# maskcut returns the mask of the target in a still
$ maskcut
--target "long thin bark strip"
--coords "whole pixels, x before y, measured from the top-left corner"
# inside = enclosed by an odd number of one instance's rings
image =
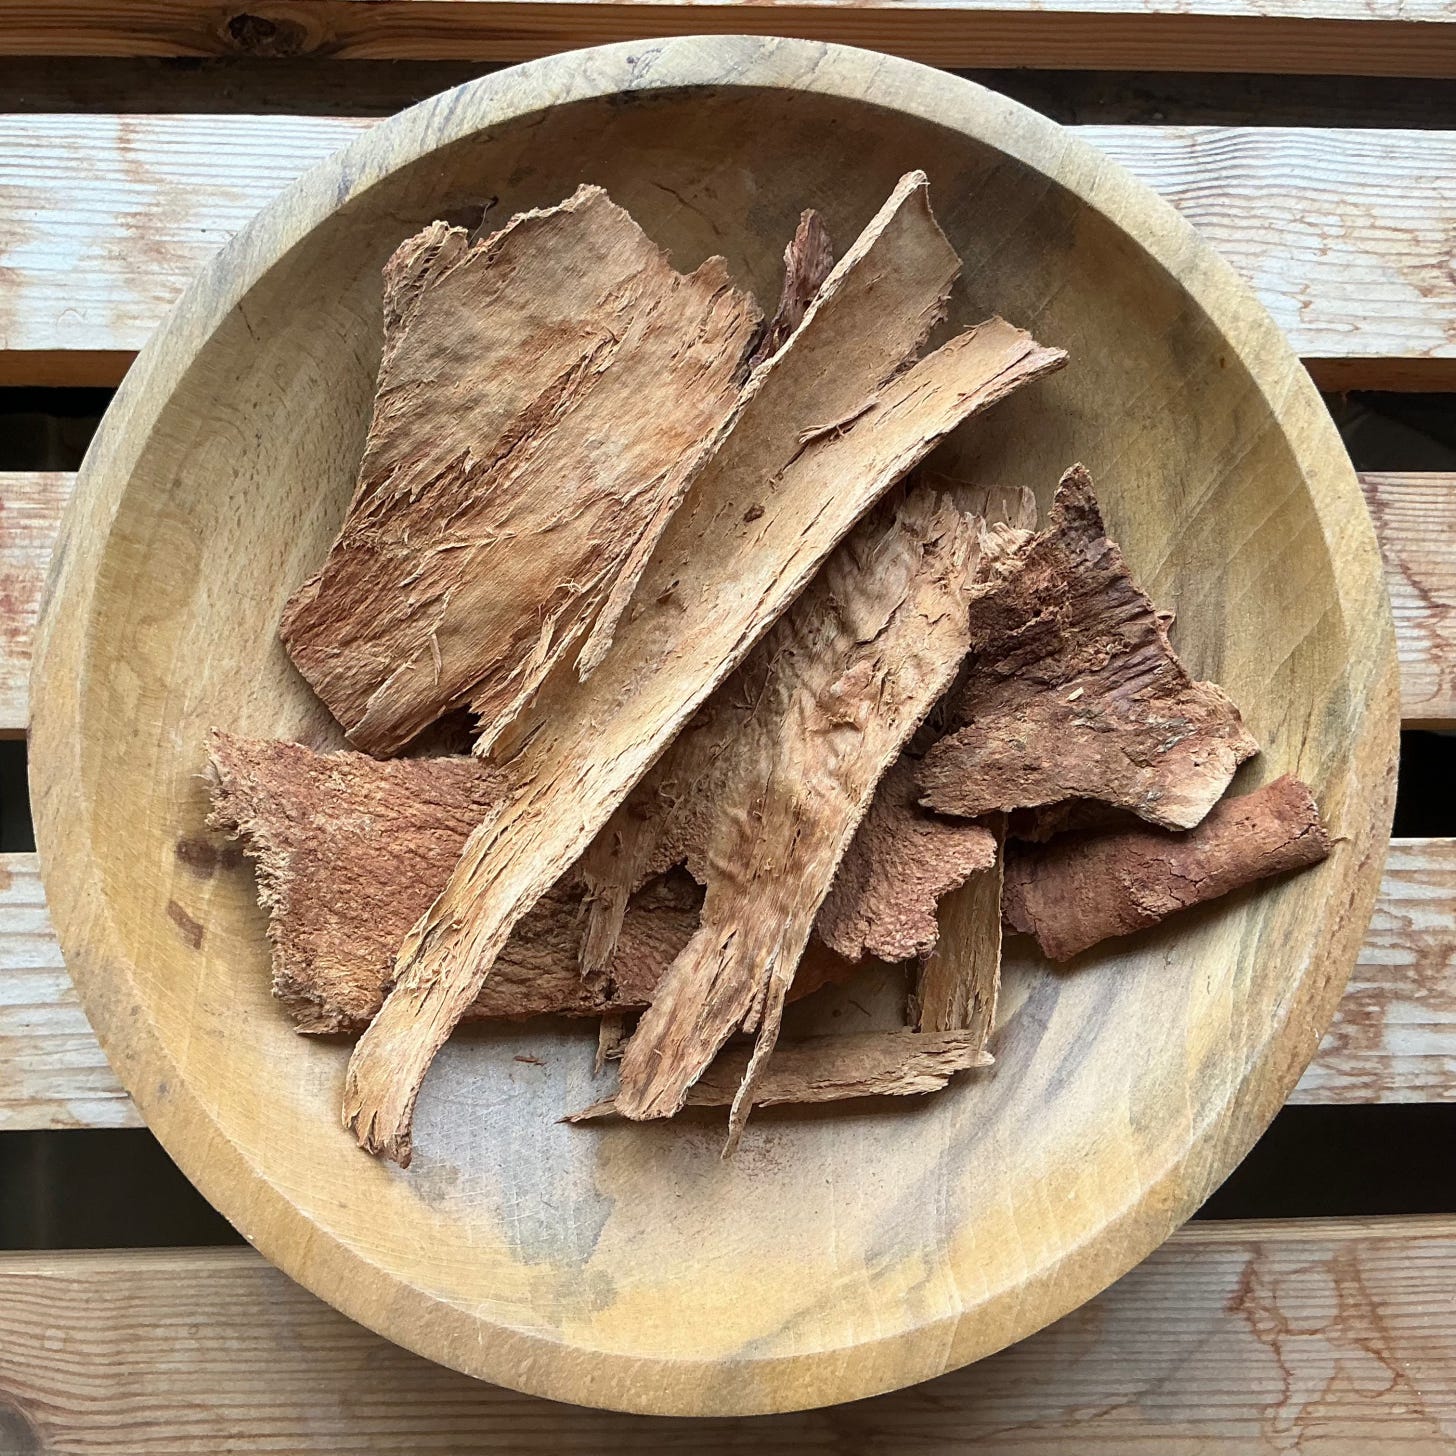
[[[1176,835],[1141,826],[1117,833],[1062,835],[1046,846],[1011,845],[1008,854],[1002,910],[1009,928],[1034,935],[1050,959],[1063,961],[1107,939],[1127,935],[1158,923],[1177,911],[1214,899],[1264,878],[1311,866],[1328,857],[1329,840],[1308,787],[1287,775],[1252,793],[1218,804],[1195,829]]]
[[[752,1090],[753,1105],[810,1104],[873,1097],[919,1095],[942,1089],[957,1072],[990,1066],[993,1060],[977,1042],[975,1032],[919,1033],[892,1031],[821,1037],[780,1044]],[[726,1048],[687,1092],[687,1106],[724,1106],[734,1102],[743,1083],[751,1054],[748,1047]],[[621,1115],[614,1096],[568,1116],[565,1121],[577,1123]]]
[[[1061,480],[1048,527],[1013,558],[1007,579],[976,606],[970,670],[952,705],[952,733],[925,753],[919,779],[927,807],[970,818],[1086,797],[1129,809],[1151,823],[1185,829],[1199,822],[1225,790],[1238,764],[1258,751],[1234,704],[1217,684],[1193,681],[1170,646],[1168,614],[1159,613],[1134,581],[1119,550],[1107,537],[1087,471],[1076,465]]]
[[[320,754],[301,745],[214,733],[209,747],[214,778],[212,824],[240,838],[256,869],[261,903],[268,909],[275,992],[304,1033],[358,1034],[383,1003],[399,940],[440,891],[472,830],[500,793],[500,772],[470,756],[379,761],[359,753]],[[464,1019],[519,1019],[538,1015],[603,1016],[640,1009],[649,1002],[660,978],[697,928],[702,895],[681,871],[633,895],[616,956],[590,984],[577,971],[585,924],[583,880],[573,868],[521,920]],[[822,950],[814,950],[794,983],[796,996],[849,973],[850,966]],[[177,849],[182,863],[212,867],[212,857],[187,840]]]
[[[965,883],[945,897],[939,908],[939,938],[919,967],[913,1002],[912,1024],[921,1032],[967,1031],[976,1046],[984,1047],[994,1027],[1001,978],[1002,930],[1001,906],[1004,868],[1004,824],[995,828],[995,853],[990,867],[968,878]]]
[[[889,502],[859,527],[716,699],[732,729],[715,766],[714,820],[704,847],[706,892],[700,928],[669,970],[623,1054],[617,1110],[633,1119],[670,1117],[734,1031],[758,1029],[758,1039],[730,1124],[730,1146],[751,1106],[753,1081],[773,1047],[784,998],[835,870],[883,774],[954,676],[968,644],[967,614],[979,525],[934,492],[916,488],[901,502]]]
[[[704,445],[731,410],[760,314],[751,296],[732,288],[722,258],[681,276],[631,218],[598,188],[584,187],[560,206],[519,215],[490,237],[471,245],[464,230],[436,223],[402,245],[385,269],[385,341],[375,408],[354,500],[322,570],[290,599],[280,633],[293,659],[357,745],[377,754],[395,752],[444,712],[469,703],[489,740],[588,631],[611,636],[601,613],[615,587],[623,602],[657,534],[703,458]]]
[[[825,282],[799,329],[779,352],[751,376],[736,421],[660,541],[612,650],[584,685],[556,675],[522,716],[503,764],[510,786],[503,806],[474,832],[446,889],[400,948],[396,986],[350,1061],[343,1115],[364,1148],[405,1162],[414,1101],[433,1056],[479,990],[516,921],[579,854],[666,745],[801,589],[860,515],[956,425],[1066,360],[998,319],[981,326],[887,380],[913,354],[940,313],[957,261],[929,213],[924,176],[911,173]]]

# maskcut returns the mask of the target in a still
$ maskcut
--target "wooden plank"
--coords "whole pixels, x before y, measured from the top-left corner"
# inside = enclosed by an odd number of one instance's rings
[[[1055,1325],[980,1363],[906,1390],[827,1410],[745,1419],[673,1419],[619,1415],[524,1397],[432,1364],[353,1324],[245,1249],[0,1254],[0,1448],[112,1456],[207,1450],[279,1452],[545,1453],[753,1451],[762,1456],[871,1451],[886,1456],[923,1452],[1042,1453],[1094,1450],[1129,1456],[1186,1456],[1218,1450],[1360,1456],[1371,1450],[1431,1453],[1452,1449],[1456,1425],[1456,1219],[1435,1217],[1190,1224],[1113,1287]]]
[[[245,9],[204,0],[130,0],[123,13],[99,0],[10,0],[0,15],[0,50],[13,54],[156,55],[522,60],[573,47],[656,36],[745,32],[836,41],[884,50],[933,64],[1091,69],[1132,68],[1195,71],[1283,71],[1327,74],[1441,76],[1456,74],[1450,9],[1439,0],[1042,0],[1032,8],[1000,0],[861,0],[854,4],[775,0],[739,5],[716,0],[386,0],[273,0]]]
[[[1401,664],[1402,714],[1407,726],[1449,726],[1456,722],[1456,474],[1363,475],[1362,480],[1385,558]],[[0,737],[24,735],[30,640],[59,515],[75,477],[65,474],[0,473]]]
[[[1347,1104],[1405,1102],[1446,1102],[1456,1100],[1456,839],[1393,840],[1377,904],[1362,951],[1335,1020],[1290,1100],[1298,1104]]]
[[[1456,228],[1456,190],[1443,185],[1456,171],[1456,133],[1282,128],[1091,126],[1076,129],[1171,199],[1244,272],[1322,382],[1345,387],[1456,388],[1456,277],[1448,267],[1449,237]],[[148,116],[0,115],[0,212],[9,219],[0,244],[8,285],[0,302],[0,383],[113,383],[193,273],[251,216],[299,173],[370,126],[368,118],[192,115]]]
[[[1346,997],[1318,1055],[1290,1101],[1305,1104],[1456,1101],[1456,840],[1394,840],[1375,916]],[[141,1125],[129,1100],[115,1080],[79,1006],[50,928],[34,854],[0,855],[0,1131],[42,1127],[112,1127]]]
[[[28,718],[28,681],[31,643],[53,544],[58,530],[61,511],[72,490],[75,476],[65,473],[0,473],[0,737],[23,735]]]
[[[1402,717],[1407,726],[1449,726],[1456,717],[1456,474],[1371,474],[1360,477],[1383,551],[1401,664]]]
[[[130,1099],[117,1083],[85,1017],[57,946],[46,907],[36,859],[33,854],[0,854],[0,1132],[23,1129],[124,1127],[142,1125]],[[3,1417],[0,1413],[0,1450],[5,1450]]]

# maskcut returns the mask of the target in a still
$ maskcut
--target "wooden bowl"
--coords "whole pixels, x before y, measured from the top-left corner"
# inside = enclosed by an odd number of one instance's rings
[[[1336,1003],[1372,907],[1389,824],[1397,722],[1393,641],[1376,545],[1347,457],[1307,375],[1250,293],[1165,203],[1052,122],[960,79],[886,57],[816,43],[720,37],[625,45],[561,56],[489,76],[385,122],[296,183],[201,274],[129,374],[88,456],[63,533],[36,665],[32,764],[45,883],[67,960],[104,1047],[151,1127],[190,1178],[265,1256],[348,1315],[432,1359],[524,1391],[581,1403],[661,1413],[760,1413],[846,1400],[927,1378],[1019,1339],[1095,1294],[1161,1242],[1235,1165],[1294,1085]],[[556,1023],[455,1038],[425,1085],[408,1172],[366,1158],[338,1122],[346,1046],[301,1039],[271,996],[263,917],[246,867],[203,852],[207,729],[331,742],[329,721],[278,647],[282,602],[318,563],[342,516],[361,450],[379,349],[380,265],[399,239],[425,222],[496,198],[495,216],[559,200],[583,180],[604,184],[686,268],[717,251],[770,302],[781,249],[803,205],[819,206],[843,247],[908,168],[926,169],[939,219],[967,265],[951,310],[958,324],[998,311],[1072,353],[1072,366],[965,431],[962,464],[1043,495],[1075,458],[1094,471],[1115,534],[1157,601],[1179,609],[1178,640],[1193,670],[1230,688],[1266,749],[1241,786],[1293,770],[1313,784],[1340,839],[1329,863],[1052,972],[1030,955],[1012,959],[996,1070],[908,1108],[756,1116],[736,1161],[719,1161],[720,1119],[580,1130],[554,1120],[587,1100],[592,1036]],[[832,1026],[864,1025],[847,1001]]]

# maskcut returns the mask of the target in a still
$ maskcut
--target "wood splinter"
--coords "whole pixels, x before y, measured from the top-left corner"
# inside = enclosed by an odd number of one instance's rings
[[[752,1106],[791,1104],[803,1105],[864,1098],[921,1095],[942,1089],[957,1072],[991,1066],[994,1059],[980,1046],[975,1032],[920,1033],[894,1031],[818,1037],[780,1044],[752,1087]],[[687,1092],[686,1106],[727,1106],[738,1098],[748,1072],[752,1049],[745,1046],[725,1048]],[[578,1123],[621,1115],[615,1095],[567,1116],[563,1121]]]
[[[1217,898],[1264,878],[1313,866],[1328,857],[1329,840],[1308,787],[1288,774],[1247,795],[1218,803],[1197,828],[1178,835],[1139,826],[1116,833],[1064,835],[1045,845],[1012,845],[1008,851],[1002,912],[1009,929],[1034,935],[1046,956],[1061,962],[1107,939],[1127,935],[1156,924],[1180,910]]]
[[[473,832],[445,889],[400,948],[394,989],[351,1057],[344,1094],[344,1120],[366,1150],[407,1163],[414,1103],[433,1057],[476,996],[517,921],[573,862],[675,735],[801,590],[859,517],[957,425],[1066,361],[1000,319],[988,321],[911,364],[943,308],[959,263],[930,213],[924,175],[909,173],[830,275],[786,345],[752,374],[715,452],[658,543],[611,649],[584,684],[554,673],[496,749],[507,785],[501,805]]]

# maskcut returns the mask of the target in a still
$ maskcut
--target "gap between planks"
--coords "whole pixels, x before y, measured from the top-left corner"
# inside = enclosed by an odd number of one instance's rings
[[[1456,722],[1456,474],[1372,474],[1361,477],[1382,546],[1396,627],[1401,673],[1402,716],[1407,726],[1450,726]],[[0,473],[0,737],[23,736],[27,718],[29,651],[53,540],[75,477],[64,473]]]
[[[1456,229],[1456,192],[1443,184],[1456,170],[1456,132],[1260,127],[1085,126],[1074,128],[1172,201],[1248,279],[1322,385],[1333,388],[1456,389],[1456,278],[1449,266],[1449,238]],[[0,301],[0,384],[114,384],[184,285],[217,248],[300,173],[374,124],[372,119],[311,116],[0,114],[0,210],[25,221],[5,247],[7,293]]]
[[[1363,949],[1335,1021],[1290,1102],[1302,1104],[1351,1104],[1456,1100],[1456,839],[1393,841],[1377,906]],[[142,1124],[131,1102],[116,1081],[80,1007],[50,927],[35,855],[0,855],[0,1132],[41,1128],[135,1127]]]
[[[1144,69],[1444,77],[1456,74],[1456,30],[1443,0],[1041,0],[1033,7],[1000,0],[859,0],[853,4],[761,3],[750,6],[707,0],[670,4],[645,0],[349,0],[265,0],[248,10],[210,0],[129,0],[123,14],[102,0],[10,0],[0,13],[0,54],[111,56],[329,56],[341,58],[523,60],[570,48],[656,36],[750,32],[861,45],[933,64],[1087,69]]]
[[[482,1383],[408,1353],[342,1317],[246,1249],[0,1254],[0,1439],[9,1450],[125,1456],[204,1450],[457,1453],[532,1452],[587,1456],[606,1449],[658,1452],[753,1450],[761,1456],[843,1456],[866,1451],[895,1456],[931,1450],[1054,1455],[1096,1447],[1128,1456],[1188,1456],[1212,1450],[1318,1450],[1326,1456],[1362,1456],[1369,1450],[1448,1451],[1456,1422],[1456,1219],[1436,1217],[1191,1224],[1091,1302],[1032,1337],[980,1363],[905,1390],[832,1409],[766,1417],[692,1420],[628,1416],[546,1402]]]

